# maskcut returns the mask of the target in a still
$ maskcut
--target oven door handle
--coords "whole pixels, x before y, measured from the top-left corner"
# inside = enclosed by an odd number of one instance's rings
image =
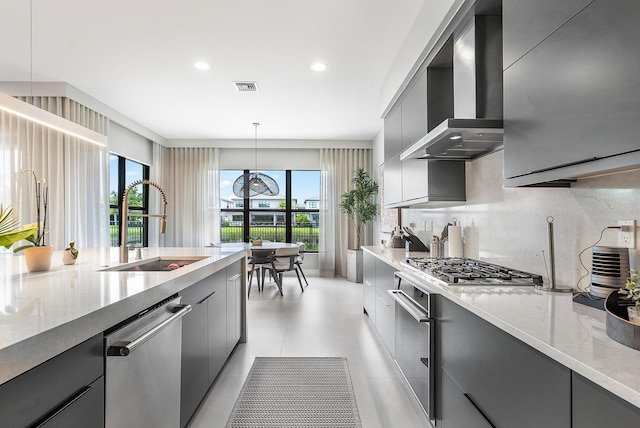
[[[401,306],[417,321],[423,323],[430,323],[432,320],[427,312],[413,299],[407,295],[404,291],[400,290],[387,290],[393,299]]]

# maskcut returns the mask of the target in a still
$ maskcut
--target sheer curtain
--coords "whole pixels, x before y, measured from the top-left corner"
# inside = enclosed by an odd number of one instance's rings
[[[219,222],[219,148],[166,148],[154,143],[153,164],[150,174],[150,179],[157,182],[166,192],[168,201],[167,214],[167,230],[164,236],[158,234],[158,231],[151,228],[149,236],[150,245],[159,245],[171,247],[200,247],[219,241],[219,227],[215,227]],[[154,192],[150,192],[150,208],[158,213],[161,208],[160,201],[157,194],[153,200]]]
[[[347,272],[346,261],[347,249],[357,247],[355,231],[349,219],[341,213],[338,207],[342,194],[351,189],[351,182],[356,169],[362,167],[366,171],[371,173],[372,163],[372,149],[321,149],[321,177],[320,214],[322,239],[320,239],[319,258],[320,276],[339,276],[346,277]],[[369,245],[372,235],[372,227],[369,223],[364,229],[363,244]]]
[[[88,143],[6,113],[0,113],[0,161],[2,168],[0,175],[0,203],[13,206],[23,224],[36,222],[33,173],[21,173],[21,170],[32,170],[40,180],[44,179],[48,187],[48,232],[45,241],[57,250],[64,249],[70,240],[75,240],[77,248],[108,246],[108,191],[108,153],[107,148]],[[104,134],[108,134],[108,119],[67,98],[61,97],[23,97],[21,100]]]

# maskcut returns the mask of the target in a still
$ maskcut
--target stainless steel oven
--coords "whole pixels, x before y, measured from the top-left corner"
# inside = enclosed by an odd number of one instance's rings
[[[396,289],[388,290],[395,302],[396,307],[395,338],[395,361],[430,420],[435,419],[434,390],[435,371],[434,350],[434,335],[435,329],[433,315],[435,311],[435,295],[428,290],[422,283],[408,274],[401,272],[396,272]]]

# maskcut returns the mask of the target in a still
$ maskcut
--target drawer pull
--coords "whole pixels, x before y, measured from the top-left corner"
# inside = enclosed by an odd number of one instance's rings
[[[496,428],[496,427],[489,419],[474,401],[470,396],[469,394],[465,393],[464,394],[465,398],[470,402],[484,419],[492,428]]]
[[[416,321],[423,323],[429,323],[433,320],[429,317],[429,313],[419,304],[413,299],[407,295],[404,291],[400,290],[388,290],[388,292],[395,301],[411,315]]]
[[[85,395],[92,389],[93,385],[88,385],[81,389],[58,407],[46,416],[41,420],[31,427],[36,428],[44,427],[44,426],[58,415],[64,411],[75,402],[81,398]]]

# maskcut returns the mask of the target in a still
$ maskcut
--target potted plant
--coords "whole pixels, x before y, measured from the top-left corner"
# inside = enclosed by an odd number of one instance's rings
[[[68,265],[75,264],[76,261],[79,254],[79,252],[77,248],[75,248],[75,241],[70,241],[69,243],[69,247],[67,247],[63,253],[63,264]]]
[[[8,249],[13,243],[23,239],[29,243],[13,249],[14,253],[24,250],[27,271],[32,272],[49,270],[51,265],[51,259],[53,251],[52,247],[45,244],[45,237],[47,230],[48,188],[44,180],[39,180],[33,170],[29,169],[25,170],[21,170],[21,173],[32,173],[35,185],[36,217],[36,223],[25,225],[22,229],[23,232],[18,239],[18,234],[13,235],[13,242],[7,242],[2,244]]]
[[[0,205],[0,245],[8,249],[16,242],[34,236],[37,232],[37,227],[32,225],[23,227],[19,227],[19,221],[11,206],[4,207],[1,203]]]
[[[362,282],[362,253],[361,249],[363,229],[368,222],[376,218],[378,211],[378,206],[374,197],[378,191],[378,185],[363,168],[358,168],[355,172],[352,181],[353,188],[342,195],[339,207],[342,213],[346,214],[353,222],[355,228],[356,238],[356,248],[347,250],[347,279],[352,282]]]
[[[254,236],[249,236],[249,240],[253,246],[261,246],[263,242],[263,239],[261,235],[258,235]]]
[[[630,301],[631,305],[627,307],[628,316],[629,322],[640,326],[640,285],[638,284],[640,279],[640,272],[634,269],[631,269],[630,276],[626,281],[625,287],[619,290],[618,289],[618,294],[623,295],[625,300]]]

